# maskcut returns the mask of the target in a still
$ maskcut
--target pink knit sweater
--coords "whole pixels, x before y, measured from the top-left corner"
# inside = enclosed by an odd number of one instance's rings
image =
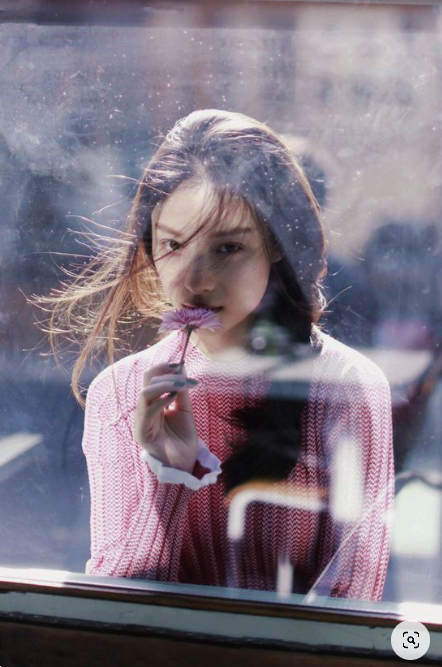
[[[322,595],[379,600],[383,590],[389,554],[389,528],[394,490],[390,392],[386,378],[371,361],[321,332],[315,343],[320,354],[299,367],[310,379],[309,399],[302,423],[302,445],[298,459],[285,484],[300,486],[313,495],[317,489],[327,489],[326,508],[320,512],[255,502],[247,510],[243,538],[234,545],[227,535],[228,508],[223,483],[218,476],[219,464],[232,453],[225,441],[239,439],[223,416],[261,396],[269,376],[268,372],[251,373],[251,358],[232,363],[214,362],[190,342],[186,357],[186,373],[201,383],[189,392],[199,436],[208,449],[201,449],[199,461],[213,472],[195,476],[143,461],[141,448],[133,439],[133,424],[137,398],[142,388],[143,372],[152,365],[179,360],[184,336],[176,331],[146,350],[125,358],[100,373],[90,386],[87,397],[83,449],[87,461],[91,495],[91,558],[86,571],[93,574],[275,591],[278,563],[289,561],[294,573],[292,592],[304,593],[311,589]]]

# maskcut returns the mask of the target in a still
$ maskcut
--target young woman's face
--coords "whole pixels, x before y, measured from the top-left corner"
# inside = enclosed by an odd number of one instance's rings
[[[271,264],[265,252],[262,239],[250,214],[245,215],[241,208],[192,236],[201,226],[201,220],[211,201],[211,187],[204,183],[198,186],[183,183],[152,213],[153,259],[166,296],[175,308],[192,307],[203,307],[212,309],[221,319],[223,330],[211,331],[202,329],[192,335],[194,339],[202,343],[207,352],[217,352],[233,346],[242,346],[249,317],[261,302],[267,288]],[[181,244],[190,237],[193,237],[185,246]]]

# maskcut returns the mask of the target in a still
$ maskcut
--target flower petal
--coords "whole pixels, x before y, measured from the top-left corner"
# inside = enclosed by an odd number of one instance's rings
[[[214,330],[223,328],[219,317],[209,309],[201,308],[185,308],[167,312],[162,319],[162,323],[158,330],[160,334],[166,331],[177,330],[185,331],[190,329],[193,330],[201,328],[205,328],[214,331]]]

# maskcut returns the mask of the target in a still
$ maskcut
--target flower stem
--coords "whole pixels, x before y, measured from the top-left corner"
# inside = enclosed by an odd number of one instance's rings
[[[179,370],[181,370],[184,364],[185,355],[186,353],[190,337],[191,334],[194,329],[194,327],[188,327],[186,330],[186,340],[179,364]]]

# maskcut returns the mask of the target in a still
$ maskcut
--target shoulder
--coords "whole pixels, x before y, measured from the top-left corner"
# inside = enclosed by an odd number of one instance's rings
[[[171,360],[176,360],[179,341],[175,331],[165,338],[144,350],[127,356],[108,366],[97,375],[89,386],[87,394],[86,407],[92,404],[99,405],[108,412],[117,415],[129,411],[135,407],[136,401],[143,382],[143,373],[155,364],[167,363]]]
[[[381,369],[371,360],[361,353],[320,332],[321,347],[316,361],[318,369],[312,391],[312,399],[310,408],[319,421],[327,452],[343,435],[348,436],[354,441],[362,444],[366,452],[388,451],[392,446],[392,410],[390,389],[388,381]]]
[[[353,349],[321,331],[315,333],[318,352],[316,365],[317,369],[316,376],[317,381],[327,383],[338,393],[342,396],[347,395],[353,396],[373,394],[374,399],[377,395],[388,396],[389,401],[390,392],[388,380],[382,370],[370,359],[359,351]]]

